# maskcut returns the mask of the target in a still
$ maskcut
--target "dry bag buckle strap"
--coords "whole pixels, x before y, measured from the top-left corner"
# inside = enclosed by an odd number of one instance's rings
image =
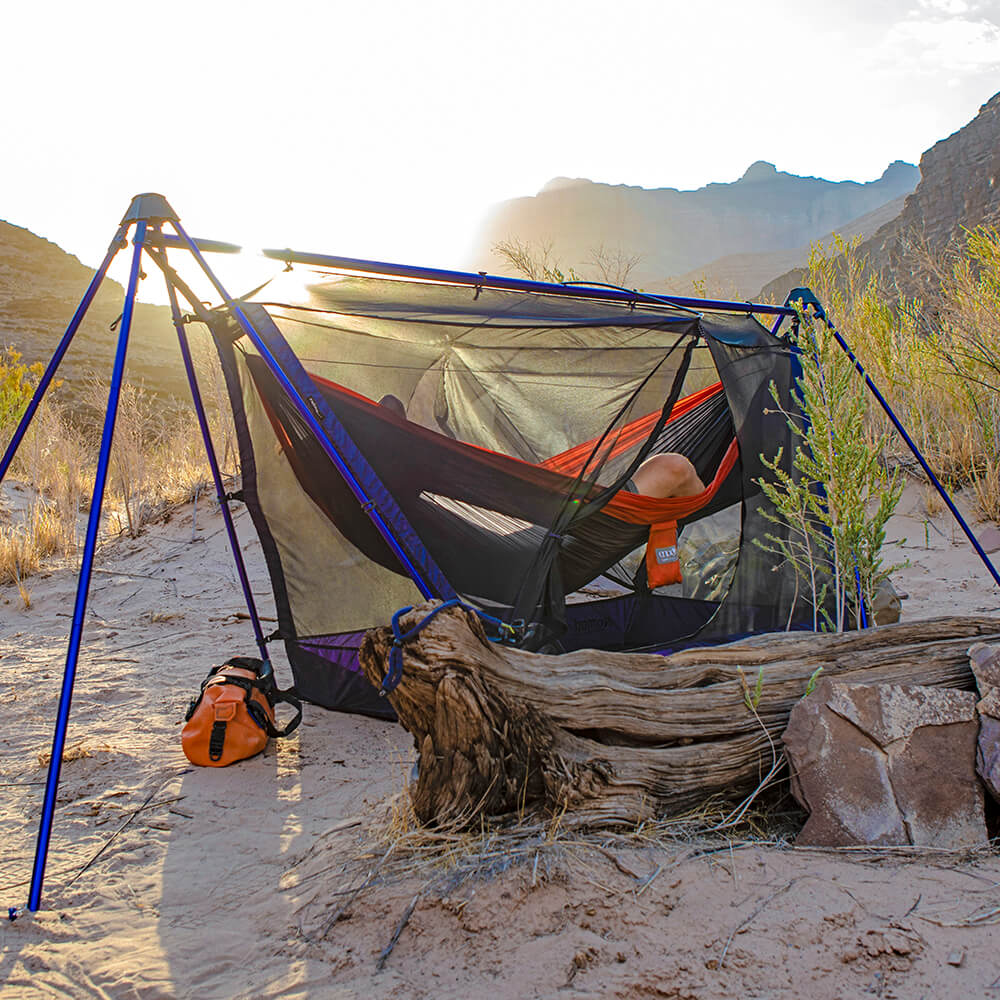
[[[215,720],[210,734],[209,749],[209,758],[213,761],[217,761],[221,759],[223,752],[227,724],[226,720]]]
[[[301,702],[291,689],[285,690],[275,689],[275,703],[287,703],[295,709],[295,713],[291,720],[283,727],[279,729],[268,720],[267,733],[274,738],[281,738],[289,736],[299,725],[302,719],[302,707]]]
[[[274,721],[267,713],[261,705],[247,694],[245,701],[248,713],[257,725],[272,738],[283,738],[289,736],[300,724],[302,717],[302,708],[301,703],[297,697],[289,691],[273,690],[272,706],[280,702],[292,705],[295,710],[294,716],[284,727],[278,728]]]

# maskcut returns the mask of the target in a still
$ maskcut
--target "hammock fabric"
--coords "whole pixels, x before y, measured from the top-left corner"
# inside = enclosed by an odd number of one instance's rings
[[[357,440],[373,437],[381,442],[373,462],[412,521],[415,504],[405,502],[407,494],[424,498],[424,521],[437,517],[431,537],[447,533],[457,517],[482,529],[482,534],[517,536],[526,545],[534,543],[554,500],[568,496],[583,464],[594,451],[595,441],[585,442],[538,465],[459,441],[414,423],[352,390],[314,374],[310,376]],[[730,440],[710,479],[704,466],[697,471],[710,480],[702,494],[680,498],[652,498],[621,490],[601,507],[605,517],[594,521],[593,530],[580,534],[569,530],[577,545],[565,551],[565,586],[578,589],[647,539],[646,565],[649,588],[681,581],[677,550],[678,522],[692,519],[712,502],[737,465],[739,450],[730,426]],[[306,454],[296,424],[299,418],[283,400],[263,365],[256,361],[250,367],[270,424],[300,484],[334,524],[371,558],[401,575],[404,571],[378,534],[364,528],[370,524],[357,504],[340,497],[335,505],[329,491],[334,484],[320,471],[329,466],[324,457]],[[677,401],[652,452],[698,453],[696,433],[715,430],[717,418],[724,401],[720,383]],[[660,415],[658,411],[628,423],[609,452],[609,458],[617,458],[647,437]],[[490,590],[485,581],[477,582],[476,596],[502,602],[509,594]],[[482,545],[469,549],[467,531],[462,560],[474,563]]]

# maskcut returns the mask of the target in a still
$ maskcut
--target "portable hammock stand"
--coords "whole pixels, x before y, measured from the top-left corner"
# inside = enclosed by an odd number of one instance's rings
[[[299,488],[321,507],[325,488],[356,506],[354,521],[339,530],[369,558],[410,579],[423,599],[459,600],[467,595],[450,579],[459,564],[446,547],[447,573],[425,543],[420,531],[458,530],[463,544],[506,545],[497,552],[521,552],[518,574],[535,573],[534,591],[522,579],[508,580],[503,592],[474,601],[484,616],[492,611],[503,636],[529,644],[533,625],[518,618],[549,614],[562,599],[559,572],[574,580],[572,545],[590,552],[610,532],[618,539],[594,575],[607,569],[620,546],[632,547],[665,510],[674,527],[699,506],[719,504],[737,460],[731,435],[725,440],[711,406],[715,386],[680,400],[679,394],[694,343],[714,328],[712,346],[739,345],[748,328],[704,318],[711,315],[745,317],[755,338],[775,337],[783,321],[799,315],[790,303],[800,299],[827,323],[951,510],[999,587],[1000,576],[949,496],[811,292],[797,288],[782,306],[646,294],[608,286],[549,283],[278,250],[264,252],[273,260],[338,272],[407,280],[406,289],[458,288],[474,306],[482,295],[516,293],[568,304],[565,316],[551,312],[524,323],[550,324],[571,344],[587,327],[648,328],[651,320],[629,315],[639,308],[659,310],[655,324],[690,342],[673,378],[658,383],[668,403],[647,418],[632,419],[629,407],[650,385],[662,362],[656,361],[609,424],[590,441],[536,461],[515,458],[418,427],[330,381],[309,374],[263,305],[232,298],[208,265],[203,254],[239,252],[234,245],[190,237],[164,196],[147,192],[133,200],[35,390],[0,462],[1,483],[114,258],[132,242],[131,264],[115,352],[42,807],[27,909],[39,909],[116,419],[143,253],[163,272],[185,372],[256,645],[269,670],[268,637],[264,635],[229,507],[233,499],[246,501],[261,537],[280,609],[290,602],[278,549],[261,512],[243,386],[237,377],[233,344],[244,337],[255,351],[245,368],[260,397],[258,417],[272,426],[287,460],[303,447]],[[483,511],[483,506],[417,485],[411,498],[398,501],[388,484],[404,455],[372,467],[372,450],[359,449],[352,434],[374,441],[405,433],[405,450],[468,475],[470,496],[481,482],[510,484],[519,501],[534,509],[541,534],[514,511]],[[669,501],[651,515],[644,498],[627,493],[627,479],[660,438],[667,445],[697,420],[704,429],[708,491],[695,502]],[[208,326],[223,364],[241,442],[244,477],[243,496],[226,493],[184,327],[192,319]],[[168,262],[168,250],[187,251],[223,301],[221,310],[209,310]],[[324,649],[323,638],[284,636],[291,661],[327,668],[352,651],[346,647]],[[369,687],[359,703],[346,694],[340,708],[391,716]],[[484,312],[461,319],[463,329],[486,329],[492,318]],[[303,691],[299,693],[330,706],[329,691]],[[644,641],[653,643],[664,621],[653,619]],[[322,459],[333,471],[308,479]],[[770,332],[755,321],[757,315],[775,318]],[[596,567],[585,560],[576,573],[580,579]],[[615,314],[592,319],[598,305]],[[11,906],[7,914],[13,921],[24,909]],[[598,484],[597,475],[610,470],[610,480]],[[792,366],[796,349],[785,343]],[[502,321],[516,325],[509,310]],[[702,620],[687,632],[698,633]]]

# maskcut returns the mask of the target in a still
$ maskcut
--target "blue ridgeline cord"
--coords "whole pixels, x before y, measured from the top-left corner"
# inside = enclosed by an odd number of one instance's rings
[[[453,598],[436,607],[407,632],[401,633],[399,621],[403,615],[413,610],[411,605],[399,609],[393,614],[391,622],[394,638],[389,657],[389,669],[379,688],[379,696],[383,697],[393,692],[398,686],[402,678],[403,665],[402,654],[403,645],[415,638],[424,627],[440,612],[453,607],[460,607],[475,614],[484,622],[495,626],[499,635],[495,637],[488,637],[491,641],[500,642],[507,638],[513,638],[518,632],[513,626],[470,605],[457,598]]]

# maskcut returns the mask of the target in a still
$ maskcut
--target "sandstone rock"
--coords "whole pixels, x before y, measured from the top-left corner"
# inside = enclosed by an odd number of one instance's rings
[[[870,268],[880,273],[889,286],[928,302],[937,288],[937,275],[926,265],[925,252],[941,261],[952,248],[964,248],[967,228],[1000,225],[1000,94],[996,94],[982,106],[973,121],[925,151],[920,161],[920,183],[906,198],[901,212],[878,229],[858,250],[858,259],[868,258]],[[804,283],[805,269],[799,266],[767,283],[756,298],[782,301],[790,290]]]
[[[950,246],[965,244],[965,230],[984,224],[994,226],[1000,221],[1000,101],[999,93],[981,107],[976,117],[957,132],[935,144],[922,155],[920,163],[921,180],[916,189],[906,200],[902,213],[876,233],[860,250],[906,293],[927,299],[935,286],[934,276],[927,271],[919,255],[914,256],[911,245],[915,242],[938,257]]]
[[[982,548],[988,553],[992,553],[1000,551],[1000,529],[993,525],[988,526],[977,530],[976,534]]]
[[[970,662],[981,697],[977,705],[980,721],[976,758],[976,769],[991,796],[1000,803],[1000,647],[979,643],[969,649]]]
[[[986,697],[991,689],[1000,689],[1000,647],[983,643],[977,643],[969,648],[970,663],[976,682],[981,697]]]
[[[975,693],[947,689],[885,684],[852,684],[825,680],[793,709],[783,739],[792,770],[792,792],[811,814],[796,843],[829,846],[862,845],[913,845],[955,848],[987,843],[983,794],[975,769],[977,726]]]
[[[873,598],[871,608],[871,614],[875,624],[880,626],[894,623],[900,620],[902,604],[900,598],[890,579],[885,579],[880,584]]]
[[[992,714],[986,714],[980,707],[980,729],[976,757],[976,770],[994,801],[1000,802],[1000,698],[994,694],[991,707]]]

